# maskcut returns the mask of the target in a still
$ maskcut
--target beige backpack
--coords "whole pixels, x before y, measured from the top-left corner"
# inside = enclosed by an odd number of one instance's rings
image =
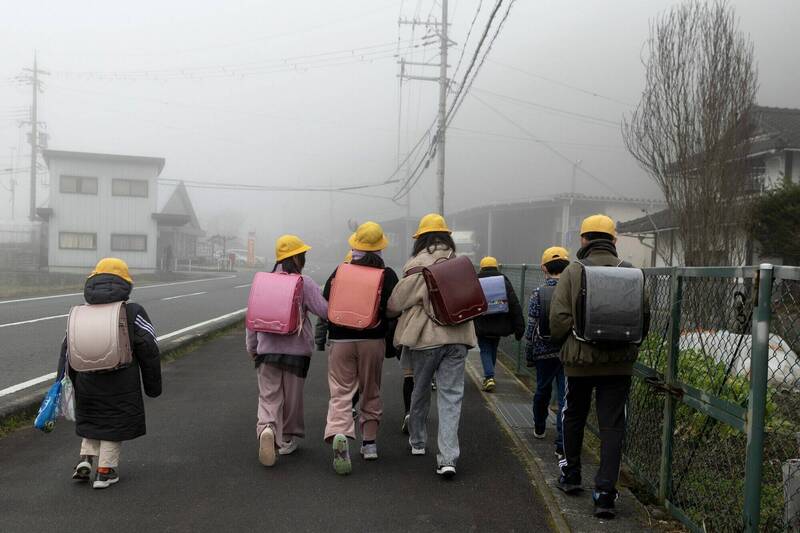
[[[126,309],[123,301],[108,304],[82,305],[73,307],[69,312],[67,339],[68,345],[69,363],[72,369],[79,372],[91,372],[114,369],[132,363],[132,355],[128,327]]]

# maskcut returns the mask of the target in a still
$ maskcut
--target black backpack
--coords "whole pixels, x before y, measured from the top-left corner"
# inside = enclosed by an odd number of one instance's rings
[[[538,319],[538,336],[545,341],[550,341],[551,337],[549,321],[549,317],[552,299],[556,288],[556,285],[543,285],[538,290],[538,294],[540,311]]]

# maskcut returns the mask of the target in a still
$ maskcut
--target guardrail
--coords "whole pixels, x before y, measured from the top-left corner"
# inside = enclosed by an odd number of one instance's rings
[[[678,268],[644,269],[651,310],[651,330],[640,351],[628,405],[628,430],[623,458],[636,477],[672,514],[694,531],[800,531],[800,328],[800,267],[760,267]],[[523,303],[544,279],[538,266],[504,265],[501,271],[512,281]],[[505,338],[500,347],[515,362],[517,373],[525,374],[523,343]]]

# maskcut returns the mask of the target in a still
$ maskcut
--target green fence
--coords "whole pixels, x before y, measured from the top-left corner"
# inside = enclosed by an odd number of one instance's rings
[[[645,269],[646,288],[651,304],[651,328],[639,355],[629,401],[625,462],[639,480],[679,519],[694,531],[800,531],[800,347],[800,267],[759,267]],[[513,283],[523,303],[544,279],[537,266],[504,265],[501,270]],[[505,355],[516,362],[517,373],[526,373],[523,344],[507,339],[500,345]]]

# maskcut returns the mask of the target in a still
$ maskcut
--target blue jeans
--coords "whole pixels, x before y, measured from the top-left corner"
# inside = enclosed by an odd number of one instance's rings
[[[497,356],[497,352],[500,338],[484,337],[478,337],[478,344],[485,378],[493,378],[495,374],[495,368]]]
[[[558,396],[557,400],[559,412],[556,418],[556,426],[557,432],[555,445],[558,450],[563,450],[562,412],[565,404],[565,378],[562,363],[558,357],[535,360],[536,374],[536,389],[533,399],[533,411],[534,425],[537,433],[541,433],[545,430],[548,413],[548,409],[552,393],[553,382],[555,381]]]

